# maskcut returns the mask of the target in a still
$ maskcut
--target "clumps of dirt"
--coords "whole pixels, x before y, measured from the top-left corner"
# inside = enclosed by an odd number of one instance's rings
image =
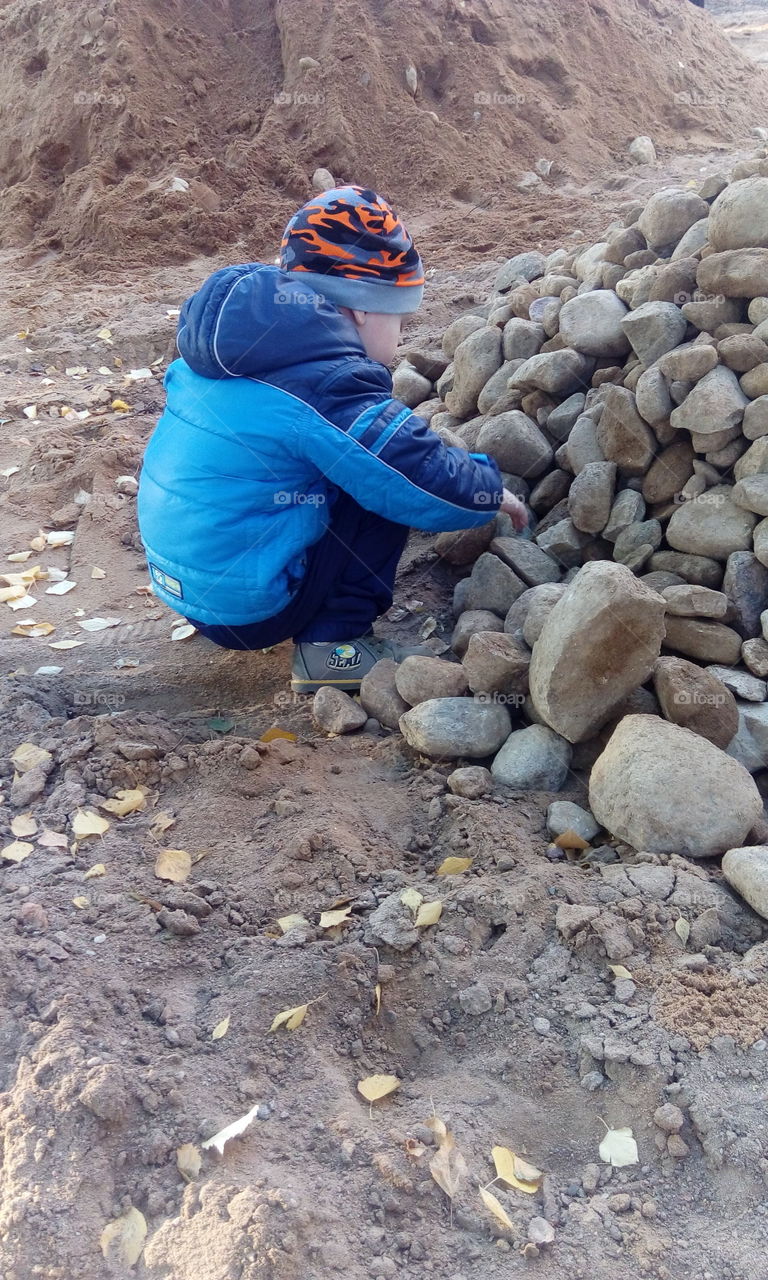
[[[761,1038],[768,1024],[768,981],[750,982],[738,973],[709,969],[703,973],[670,972],[661,979],[652,1006],[653,1015],[658,1022],[674,1033],[681,1034],[698,1050],[705,1049],[719,1036],[730,1036],[739,1046],[748,1047]]]
[[[121,263],[174,263],[236,243],[242,257],[273,252],[288,214],[310,194],[312,172],[321,165],[337,179],[378,186],[410,215],[442,210],[449,220],[474,205],[503,207],[503,226],[516,211],[526,220],[533,206],[542,218],[562,184],[626,162],[626,146],[637,133],[651,134],[658,148],[732,143],[763,118],[765,76],[735,50],[706,13],[680,0],[617,0],[609,7],[586,0],[574,24],[572,0],[520,0],[512,14],[506,0],[330,0],[274,0],[258,7],[240,0],[190,7],[179,0],[75,2],[55,8],[29,3],[0,9],[6,72],[0,94],[5,129],[0,150],[0,244],[75,254],[85,271],[119,255]],[[524,172],[532,171],[533,191],[516,188]]]

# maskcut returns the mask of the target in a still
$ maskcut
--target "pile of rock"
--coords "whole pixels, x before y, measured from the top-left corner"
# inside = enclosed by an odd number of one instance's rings
[[[436,552],[468,573],[455,588],[454,663],[437,658],[378,664],[360,694],[365,712],[401,732],[414,748],[433,757],[491,759],[490,776],[507,787],[559,789],[572,769],[591,770],[589,799],[598,822],[639,849],[707,857],[744,844],[763,807],[753,776],[768,768],[768,153],[765,147],[726,179],[710,179],[698,190],[667,188],[627,210],[598,243],[574,250],[522,253],[502,266],[489,301],[454,320],[445,332],[442,352],[411,351],[395,373],[395,391],[449,443],[494,456],[510,487],[530,508],[531,538],[518,538],[502,513],[480,529],[439,535]]]

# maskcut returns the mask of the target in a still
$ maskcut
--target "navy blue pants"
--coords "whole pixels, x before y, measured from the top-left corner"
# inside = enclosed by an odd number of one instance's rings
[[[376,618],[391,607],[396,570],[408,537],[408,528],[366,510],[344,491],[335,489],[330,496],[330,520],[325,532],[308,550],[306,572],[297,591],[286,607],[270,619],[233,627],[205,624],[189,618],[199,632],[220,646],[234,650],[257,650],[270,647],[292,637],[297,642],[351,640],[368,632]]]

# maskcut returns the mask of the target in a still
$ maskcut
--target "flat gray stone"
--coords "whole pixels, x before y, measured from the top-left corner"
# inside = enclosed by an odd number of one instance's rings
[[[667,613],[678,616],[722,619],[726,614],[729,603],[727,595],[723,592],[717,591],[694,584],[682,584],[664,588],[661,592],[666,602]]]
[[[547,808],[547,829],[551,837],[556,838],[568,831],[573,831],[587,841],[591,841],[599,834],[600,826],[589,811],[570,801],[555,801]]]
[[[599,289],[580,294],[564,304],[560,312],[560,333],[569,347],[589,355],[598,357],[625,356],[631,347],[621,323],[628,314],[628,309],[612,290]]]
[[[721,485],[707,490],[701,496],[679,505],[670,518],[666,532],[667,543],[675,550],[725,561],[732,552],[749,550],[752,545],[752,532],[757,522],[757,516],[737,504],[733,498],[733,486]]]
[[[548,582],[558,582],[563,573],[559,564],[535,543],[528,539],[519,537],[497,537],[491,542],[490,550],[506,564],[529,586],[536,586]]]
[[[752,702],[764,702],[768,694],[768,687],[766,681],[740,669],[713,664],[707,667],[706,671],[719,680],[737,697]]]
[[[744,393],[734,372],[722,365],[718,365],[696,383],[681,405],[672,412],[670,420],[674,429],[684,429],[703,436],[740,426],[749,400]]]
[[[526,590],[526,583],[497,556],[489,552],[484,552],[478,558],[473,567],[466,599],[466,605],[469,610],[488,610],[501,616],[505,615],[514,601]]]
[[[649,301],[626,315],[622,322],[622,327],[639,359],[647,369],[662,355],[679,345],[683,340],[687,327],[687,322],[678,306],[670,302],[653,302]]]
[[[582,532],[596,534],[603,530],[611,514],[615,488],[617,470],[615,462],[594,462],[586,465],[575,478],[568,492],[568,510],[575,526]]]
[[[768,846],[743,846],[727,850],[722,861],[722,871],[725,879],[756,912],[764,918],[768,920]]]

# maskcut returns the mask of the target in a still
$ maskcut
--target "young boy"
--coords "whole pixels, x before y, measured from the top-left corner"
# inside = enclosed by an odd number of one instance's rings
[[[292,689],[309,693],[326,684],[353,691],[380,656],[400,659],[408,653],[373,636],[372,622],[392,604],[395,573],[411,527],[433,531],[469,528],[487,523],[501,507],[521,529],[527,520],[525,506],[505,490],[495,461],[444,444],[419,416],[393,398],[390,372],[404,316],[416,312],[423,294],[423,266],[409,234],[387,202],[370,189],[346,185],[308,201],[287,224],[282,241],[279,267],[255,262],[217,270],[181,308],[177,341],[181,355],[166,372],[167,404],[145,452],[138,502],[139,522],[155,593],[217,644],[232,649],[259,650],[293,637]]]

